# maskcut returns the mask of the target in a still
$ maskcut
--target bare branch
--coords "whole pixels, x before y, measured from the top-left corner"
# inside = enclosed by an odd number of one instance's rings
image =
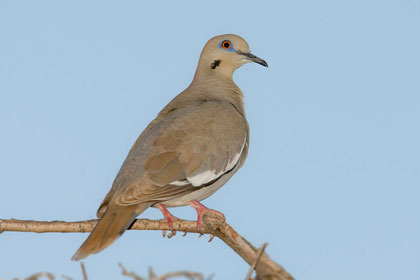
[[[87,274],[85,266],[83,262],[80,262],[82,272],[83,278],[83,280],[88,280]]]
[[[158,280],[166,280],[173,277],[178,277],[183,276],[188,279],[191,280],[204,280],[203,274],[194,272],[186,271],[180,271],[178,272],[174,272],[168,273],[158,278]]]
[[[261,256],[268,244],[269,243],[264,243],[258,250],[257,255],[249,270],[247,275],[245,279],[246,280],[251,280],[251,277],[253,272],[261,257]]]
[[[152,268],[150,266],[149,269],[149,280],[166,280],[170,278],[175,277],[183,276],[188,279],[193,280],[204,280],[203,274],[194,272],[186,271],[181,271],[168,273],[160,277],[159,277],[154,273]],[[131,277],[135,280],[146,280],[146,279],[138,275],[134,272],[128,272],[124,266],[120,263],[117,265],[119,265],[122,271],[122,275]]]
[[[55,280],[55,278],[53,274],[46,272],[39,272],[41,273],[37,273],[30,276],[26,278],[23,279],[26,280],[37,280],[42,277],[45,277],[49,279],[50,280]]]
[[[173,230],[178,231],[205,234],[209,234],[218,237],[230,247],[251,266],[258,257],[257,249],[253,246],[244,238],[240,235],[228,224],[223,222],[220,217],[211,215],[211,213],[206,213],[203,217],[201,232],[197,229],[196,221],[180,220],[173,221]],[[7,231],[32,232],[40,233],[53,232],[60,232],[64,233],[75,232],[91,232],[98,220],[92,220],[72,222],[56,221],[37,221],[9,219],[0,219],[0,232]],[[261,251],[261,256],[256,264],[255,269],[258,280],[290,280],[294,279],[284,268],[276,263],[265,253]],[[130,229],[133,230],[146,230],[171,231],[171,230],[166,220],[137,219]]]
[[[137,273],[127,271],[125,267],[121,264],[123,263],[118,263],[118,264],[122,271],[122,275],[131,277],[132,279],[137,280],[146,280],[146,279],[141,277],[136,274]]]

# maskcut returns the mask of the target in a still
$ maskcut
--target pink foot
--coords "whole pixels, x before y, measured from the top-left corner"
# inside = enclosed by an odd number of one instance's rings
[[[220,217],[223,223],[225,222],[225,218],[224,214],[216,210],[210,209],[205,206],[198,201],[194,200],[193,200],[188,203],[197,211],[198,218],[197,219],[197,229],[201,229],[200,228],[202,224],[202,220],[204,213],[211,213],[215,216],[216,216]]]
[[[176,220],[177,220],[177,218],[171,214],[163,204],[159,203],[156,205],[162,213],[165,219],[166,219],[171,230],[173,231],[173,221]]]

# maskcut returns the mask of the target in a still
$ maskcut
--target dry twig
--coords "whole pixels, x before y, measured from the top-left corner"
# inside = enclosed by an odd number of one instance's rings
[[[157,276],[153,271],[151,267],[149,269],[149,280],[166,280],[172,277],[178,277],[183,276],[191,280],[204,280],[203,274],[194,272],[187,271],[183,271],[168,273],[160,277]],[[120,262],[119,265],[122,271],[122,275],[131,277],[135,280],[146,280],[146,279],[138,275],[134,272],[129,272]]]
[[[166,280],[173,277],[178,277],[182,276],[190,280],[204,280],[204,276],[200,273],[193,272],[187,271],[181,271],[168,273],[163,275],[164,276],[159,277],[154,273],[152,268],[150,266],[149,268],[149,280]]]
[[[37,280],[41,277],[45,277],[49,279],[50,280],[55,280],[55,278],[53,274],[46,272],[39,272],[41,273],[37,273],[23,279],[26,280]]]
[[[157,280],[166,280],[173,277],[178,277],[183,276],[188,279],[191,280],[204,280],[204,278],[202,274],[200,273],[185,271],[181,271],[177,272],[174,272],[168,273],[156,279]],[[150,280],[152,280],[151,278]]]
[[[83,278],[83,280],[88,280],[86,269],[83,262],[80,262],[82,272]]]
[[[257,255],[249,270],[247,275],[245,279],[246,280],[250,280],[253,272],[261,257],[261,256],[268,244],[269,243],[264,243],[258,250]]]
[[[121,264],[123,263],[120,263],[118,264],[122,271],[122,275],[130,277],[134,279],[135,280],[145,280],[147,279],[143,278],[136,274],[137,273],[127,271],[125,267]]]
[[[225,223],[218,217],[207,213],[203,216],[202,227],[202,232],[198,231],[195,221],[181,220],[177,220],[173,222],[173,229],[179,231],[206,234],[217,236],[230,247],[250,265],[257,259],[258,254],[256,248],[234,230],[229,224]],[[91,232],[98,220],[92,220],[73,222],[53,221],[49,222],[43,221],[33,221],[10,219],[0,219],[0,232],[5,231],[36,232],[36,233],[57,232],[67,233],[70,232]],[[293,278],[285,269],[270,259],[266,253],[262,252],[255,268],[258,280],[292,280]],[[153,230],[164,231],[171,230],[169,226],[165,220],[160,220],[138,219],[132,224],[131,230]]]

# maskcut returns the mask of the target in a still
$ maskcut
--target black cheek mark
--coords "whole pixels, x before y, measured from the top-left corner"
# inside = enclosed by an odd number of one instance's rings
[[[221,61],[222,60],[215,60],[211,65],[211,69],[214,69],[220,65]]]

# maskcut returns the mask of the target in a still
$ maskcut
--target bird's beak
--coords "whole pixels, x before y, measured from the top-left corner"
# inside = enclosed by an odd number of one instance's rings
[[[266,67],[268,67],[268,65],[266,61],[250,53],[248,53],[238,52],[238,54],[242,55],[245,59],[251,62],[254,62]]]

